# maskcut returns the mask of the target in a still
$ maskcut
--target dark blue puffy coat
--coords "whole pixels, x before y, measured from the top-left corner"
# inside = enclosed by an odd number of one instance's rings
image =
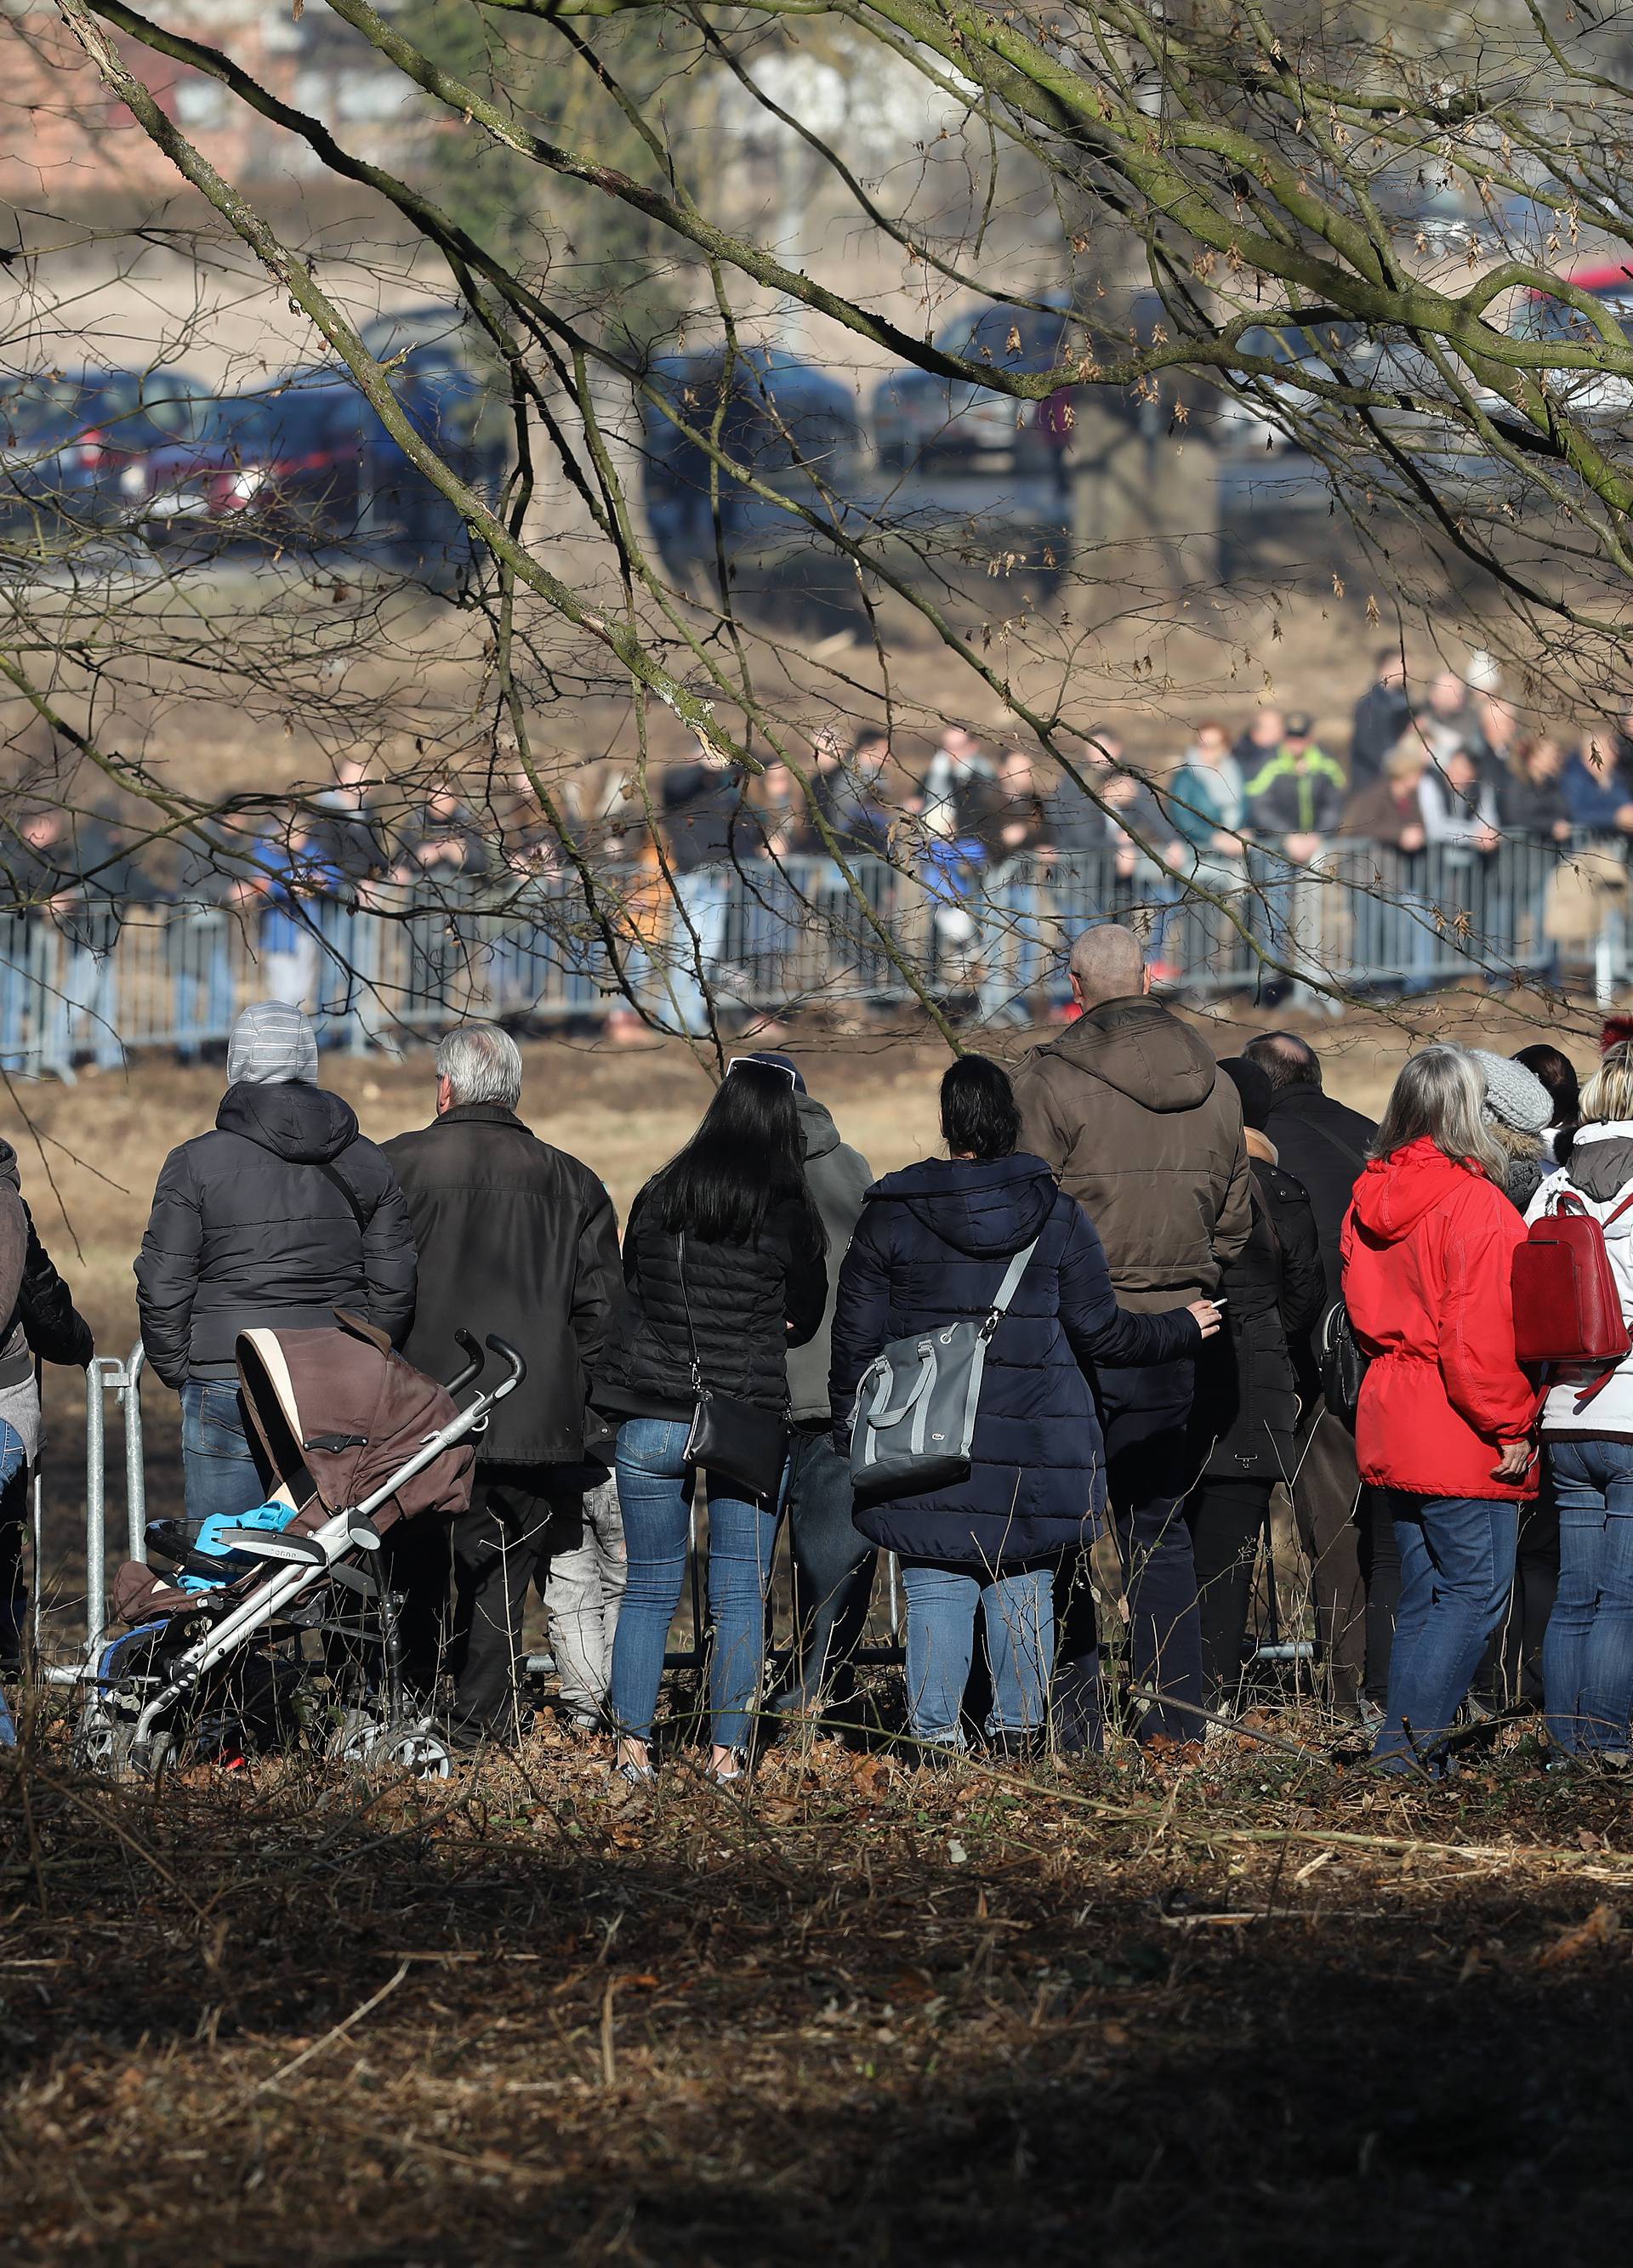
[[[986,1161],[924,1161],[873,1185],[840,1274],[830,1387],[837,1441],[847,1449],[856,1387],[868,1365],[888,1342],[938,1324],[989,1313],[1009,1257],[1037,1237],[1038,1249],[988,1349],[969,1477],[931,1494],[857,1504],[855,1524],[875,1542],[911,1559],[1011,1569],[1058,1557],[1092,1538],[1105,1499],[1103,1443],[1086,1366],[1153,1364],[1194,1353],[1201,1334],[1186,1309],[1141,1314],[1119,1309],[1098,1233],[1078,1203],[1060,1190],[1048,1164],[1030,1153]]]

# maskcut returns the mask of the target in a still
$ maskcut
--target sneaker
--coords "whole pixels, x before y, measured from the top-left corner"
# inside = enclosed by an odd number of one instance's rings
[[[710,1785],[719,1787],[730,1787],[747,1781],[749,1775],[745,1759],[741,1753],[735,1753],[729,1764],[711,1764],[706,1769],[706,1777]]]
[[[620,1794],[626,1791],[650,1787],[655,1785],[656,1774],[654,1767],[650,1764],[621,1763],[611,1767],[608,1775],[608,1793]]]

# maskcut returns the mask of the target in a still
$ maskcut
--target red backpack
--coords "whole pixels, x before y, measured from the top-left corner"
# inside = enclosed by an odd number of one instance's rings
[[[1633,1350],[1601,1225],[1573,1194],[1561,1197],[1558,1209],[1536,1219],[1512,1256],[1511,1274],[1516,1355],[1522,1363],[1563,1366],[1602,1363],[1612,1366],[1578,1395],[1578,1409],[1583,1408],[1607,1384],[1615,1366]],[[1607,1217],[1605,1226],[1633,1207],[1631,1194]]]

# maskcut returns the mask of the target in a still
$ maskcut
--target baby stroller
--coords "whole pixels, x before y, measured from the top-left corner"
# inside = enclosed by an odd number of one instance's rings
[[[406,1706],[395,1597],[381,1572],[381,1538],[400,1519],[451,1517],[469,1506],[476,1433],[526,1374],[522,1356],[500,1338],[486,1341],[507,1374],[462,1410],[454,1400],[478,1378],[486,1358],[468,1332],[455,1335],[468,1367],[445,1388],[405,1363],[373,1327],[336,1312],[337,1329],[246,1331],[235,1349],[243,1402],[276,1483],[268,1503],[235,1523],[155,1521],[145,1530],[149,1550],[176,1571],[168,1581],[138,1561],[122,1567],[111,1591],[116,1614],[135,1627],[101,1648],[75,1738],[78,1760],[105,1773],[155,1772],[181,1762],[238,1763],[251,1754],[292,1744],[353,1764],[386,1764],[425,1777],[447,1777],[450,1755],[425,1718]]]

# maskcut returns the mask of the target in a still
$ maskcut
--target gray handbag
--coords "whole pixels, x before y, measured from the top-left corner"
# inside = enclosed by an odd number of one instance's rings
[[[861,1378],[853,1407],[850,1460],[852,1483],[857,1494],[898,1496],[928,1492],[967,1477],[988,1345],[1038,1247],[1036,1239],[1012,1257],[988,1314],[979,1323],[965,1319],[931,1328],[887,1344]]]

